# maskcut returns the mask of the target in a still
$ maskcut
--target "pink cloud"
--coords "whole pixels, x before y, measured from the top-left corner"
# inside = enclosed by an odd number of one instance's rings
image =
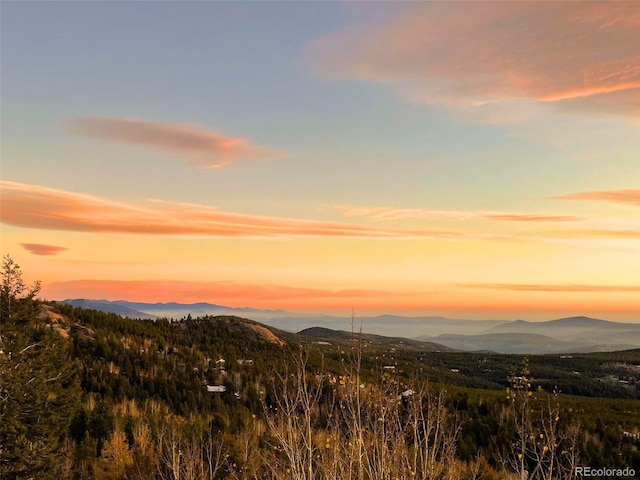
[[[318,237],[386,239],[433,239],[459,241],[492,240],[507,241],[554,241],[558,238],[637,238],[640,233],[635,229],[588,229],[517,235],[455,231],[415,229],[382,228],[361,224],[224,212],[213,206],[150,199],[142,203],[122,202],[107,198],[14,182],[0,181],[0,222],[24,228],[115,234],[173,236],[201,236],[223,238],[263,238]],[[379,220],[407,218],[482,218],[526,222],[561,222],[579,220],[579,217],[512,214],[497,212],[432,211],[416,209],[400,209],[351,207],[345,214]]]
[[[493,211],[466,211],[444,210],[433,210],[418,208],[373,207],[372,207],[334,206],[343,212],[343,214],[349,217],[362,217],[374,220],[421,219],[443,219],[462,220],[479,218],[484,219],[503,221],[528,222],[568,222],[584,220],[582,217],[562,215],[528,214]]]
[[[153,302],[162,301],[194,302],[205,301],[239,307],[250,305],[267,306],[279,306],[285,301],[289,305],[310,302],[329,302],[334,301],[341,305],[345,300],[372,300],[386,298],[404,298],[415,294],[415,292],[390,292],[378,290],[352,289],[334,290],[329,289],[296,287],[273,285],[259,285],[220,281],[194,281],[142,280],[123,281],[101,280],[73,280],[75,281],[57,282],[46,285],[44,292],[47,298],[62,300],[68,298],[103,298],[111,300],[127,299],[131,301]]]
[[[640,189],[621,189],[619,190],[589,191],[566,194],[552,197],[552,199],[569,200],[576,200],[599,201],[624,204],[636,206],[640,206]]]
[[[12,225],[27,228],[103,233],[146,235],[200,235],[214,237],[332,237],[355,238],[434,238],[471,240],[488,237],[456,232],[378,228],[355,224],[234,213],[221,211],[215,207],[195,204],[168,202],[160,200],[149,200],[143,204],[121,202],[106,198],[14,182],[1,181],[0,186],[0,199],[2,206],[0,213],[0,221]]]
[[[31,253],[35,255],[40,255],[47,256],[56,255],[69,249],[65,247],[56,246],[52,245],[42,244],[22,243],[21,246]]]
[[[547,284],[513,284],[472,283],[468,284],[460,284],[459,286],[466,288],[500,290],[523,291],[548,292],[583,292],[587,293],[592,292],[640,292],[640,286],[624,285],[596,285],[574,284],[551,285]]]
[[[146,120],[93,116],[95,117],[80,117],[67,120],[62,124],[66,130],[72,133],[109,142],[141,146],[177,154],[185,157],[188,164],[207,169],[222,168],[240,160],[265,160],[288,157],[286,153],[250,144],[247,139],[230,137],[214,132],[208,131],[197,125],[154,122]]]
[[[443,298],[432,292],[408,291],[397,292],[371,289],[337,289],[294,287],[275,285],[252,284],[218,281],[182,281],[148,280],[116,281],[102,280],[74,280],[43,285],[43,296],[48,299],[85,298],[104,298],[110,300],[126,300],[152,303],[172,301],[190,303],[205,301],[234,307],[279,308],[313,311],[335,309],[344,312],[346,305],[349,310],[353,305],[358,312],[375,310],[379,312],[405,310],[433,311],[442,309],[453,310],[493,311],[500,310],[571,310],[588,308],[604,310],[636,312],[635,304],[625,305],[618,303],[609,306],[589,295],[572,302],[561,296],[557,301],[550,297],[545,297],[545,301],[533,301],[523,305],[521,298],[516,301],[505,299],[497,302],[495,298],[472,298],[463,291],[451,297]],[[464,284],[459,286],[465,288],[540,292],[627,293],[640,291],[640,287],[618,285]]]
[[[377,24],[349,28],[321,39],[312,46],[312,54],[320,72],[332,77],[365,80],[391,85],[412,99],[431,104],[444,104],[480,107],[487,104],[521,100],[554,104],[570,110],[596,112],[603,114],[636,115],[640,112],[640,57],[637,46],[640,42],[640,10],[635,2],[466,2],[425,2]]]

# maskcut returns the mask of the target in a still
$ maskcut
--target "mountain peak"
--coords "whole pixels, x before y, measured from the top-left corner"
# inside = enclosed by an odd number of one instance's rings
[[[573,316],[549,321],[543,323],[549,324],[571,326],[591,326],[612,324],[617,322],[612,322],[604,320],[598,319],[593,318],[585,316]]]

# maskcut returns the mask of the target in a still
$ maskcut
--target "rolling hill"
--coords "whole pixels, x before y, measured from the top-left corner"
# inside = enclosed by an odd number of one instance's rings
[[[449,351],[452,349],[444,345],[432,342],[426,342],[400,337],[390,337],[372,334],[348,332],[349,331],[334,330],[322,327],[312,327],[298,332],[299,336],[310,337],[318,341],[334,342],[339,343],[351,342],[359,338],[367,344],[388,346],[398,348],[432,351]]]
[[[529,333],[495,333],[480,335],[460,335],[454,334],[442,335],[429,339],[447,346],[453,349],[467,351],[490,351],[508,354],[538,354],[561,353],[596,352],[625,350],[636,348],[636,344],[628,343],[622,343],[614,344],[598,341],[591,343],[583,341],[569,341],[561,340],[544,335]],[[597,338],[593,340],[602,340]]]

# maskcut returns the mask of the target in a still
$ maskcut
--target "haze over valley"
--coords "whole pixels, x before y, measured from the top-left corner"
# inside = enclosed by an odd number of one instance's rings
[[[150,319],[167,318],[176,320],[187,317],[230,315],[247,317],[277,328],[295,332],[304,331],[309,328],[318,327],[340,330],[352,328],[354,332],[383,335],[389,337],[402,337],[439,344],[456,350],[469,351],[491,351],[501,353],[554,353],[612,351],[640,348],[640,323],[622,323],[584,317],[572,317],[539,322],[491,320],[473,320],[449,319],[442,317],[408,317],[389,315],[369,317],[344,317],[295,313],[278,310],[261,310],[249,308],[235,308],[205,303],[190,304],[168,303],[138,303],[134,302],[80,299],[68,299],[61,302],[74,306],[114,313],[136,319]]]

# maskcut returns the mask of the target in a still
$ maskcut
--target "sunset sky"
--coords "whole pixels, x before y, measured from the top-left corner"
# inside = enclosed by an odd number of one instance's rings
[[[637,2],[472,2],[1,2],[1,250],[20,264],[27,280],[41,279],[43,299],[100,298],[150,302],[210,302],[230,306],[341,314],[442,315],[455,318],[540,320],[580,314],[619,321],[640,321],[640,9]]]

